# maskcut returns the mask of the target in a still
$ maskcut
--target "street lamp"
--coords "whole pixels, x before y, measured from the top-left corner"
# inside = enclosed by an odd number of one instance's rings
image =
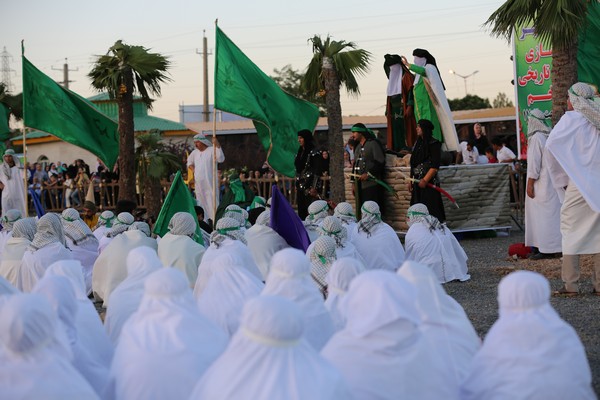
[[[450,71],[449,69],[449,73],[457,76],[463,78],[465,87],[465,97],[468,93],[467,90],[467,78],[468,78],[474,75],[480,71],[476,70],[470,74],[465,76],[457,73],[457,72],[451,69]]]

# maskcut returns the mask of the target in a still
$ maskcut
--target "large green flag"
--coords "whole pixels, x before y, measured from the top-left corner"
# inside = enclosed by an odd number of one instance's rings
[[[160,211],[153,229],[154,233],[162,237],[169,232],[168,226],[172,216],[178,212],[187,212],[195,217],[196,213],[194,207],[196,203],[192,195],[182,178],[181,171],[178,171],[174,179]],[[196,218],[196,231],[193,239],[204,246],[204,241]]]
[[[215,81],[214,90],[215,108],[252,119],[262,144],[267,152],[267,160],[272,168],[285,175],[291,177],[295,176],[294,160],[299,146],[297,139],[297,132],[303,129],[313,130],[316,125],[319,114],[318,108],[314,104],[296,98],[286,93],[271,79],[256,66],[217,26],[216,31],[216,42]]]
[[[0,104],[0,140],[6,140],[9,136],[10,132],[10,128],[8,123],[9,119],[10,110],[7,106],[1,103]]]
[[[23,117],[25,126],[43,131],[53,135],[64,141],[85,149],[97,156],[111,169],[115,163],[119,152],[119,139],[117,123],[103,114],[90,102],[77,94],[62,87],[40,71],[23,56]]]

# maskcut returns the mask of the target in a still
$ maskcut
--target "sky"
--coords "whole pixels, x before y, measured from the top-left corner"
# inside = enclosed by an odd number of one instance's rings
[[[504,1],[468,0],[415,2],[392,0],[322,0],[284,1],[266,0],[244,1],[237,0],[212,2],[194,0],[105,0],[101,2],[74,0],[23,0],[4,3],[0,31],[0,46],[10,54],[9,64],[14,93],[21,92],[22,84],[20,40],[25,40],[25,56],[40,70],[57,81],[62,81],[65,57],[69,65],[70,89],[86,98],[96,94],[87,76],[97,56],[105,54],[115,41],[121,39],[127,44],[143,46],[169,57],[172,64],[170,71],[171,82],[162,85],[162,96],[155,101],[151,115],[179,121],[179,105],[200,105],[203,99],[202,45],[203,31],[208,40],[208,52],[213,54],[215,43],[215,22],[217,18],[221,30],[267,75],[274,75],[274,70],[289,65],[295,70],[304,71],[313,54],[308,39],[316,34],[338,40],[352,41],[359,47],[372,53],[370,71],[358,79],[360,96],[348,96],[342,87],[342,115],[384,115],[387,78],[383,70],[384,54],[404,54],[411,62],[413,48],[425,48],[435,57],[449,98],[465,97],[465,81],[468,93],[493,100],[501,91],[513,99],[511,47],[505,39],[492,37],[482,24]],[[209,54],[209,97],[212,104],[214,56]],[[450,74],[449,69],[465,77],[479,71],[466,79]]]

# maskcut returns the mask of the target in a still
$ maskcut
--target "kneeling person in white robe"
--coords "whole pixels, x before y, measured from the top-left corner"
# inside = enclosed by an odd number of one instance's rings
[[[73,257],[81,262],[83,269],[87,294],[91,293],[92,277],[93,266],[98,256],[98,250],[99,242],[93,234],[91,230],[80,217],[79,212],[71,207],[62,212],[61,219],[65,233],[66,240],[68,248],[71,249]]]
[[[256,224],[250,228],[245,233],[245,237],[252,256],[264,278],[268,276],[270,261],[274,254],[283,249],[290,247],[284,238],[270,227],[270,208],[260,214],[256,221]]]
[[[7,241],[5,245],[4,250],[0,264],[0,275],[7,279],[12,285],[16,287],[18,274],[21,267],[23,255],[29,246],[35,235],[36,231],[36,218],[26,218],[20,220],[15,223],[11,232],[11,236]]]

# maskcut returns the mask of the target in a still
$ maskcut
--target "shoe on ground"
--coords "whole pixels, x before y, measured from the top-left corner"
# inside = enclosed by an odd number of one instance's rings
[[[580,294],[579,293],[578,291],[569,291],[564,287],[563,287],[558,290],[553,292],[554,297],[555,296],[568,297],[574,297]]]
[[[535,254],[534,254],[528,258],[532,260],[550,259],[554,259],[556,255],[552,254],[544,253],[539,252]]]

